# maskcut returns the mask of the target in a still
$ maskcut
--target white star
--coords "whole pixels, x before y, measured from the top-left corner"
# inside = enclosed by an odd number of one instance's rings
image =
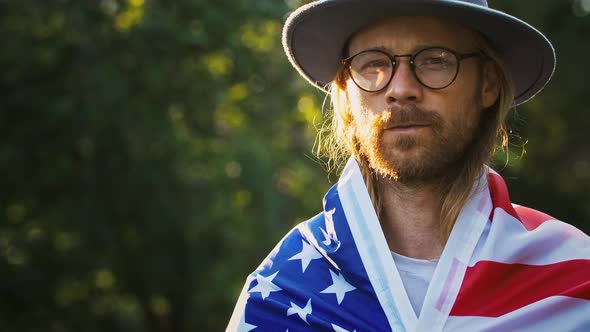
[[[330,237],[322,227],[319,227],[324,236],[324,240],[322,240],[322,243],[327,246],[329,246],[331,244],[332,240]]]
[[[337,325],[333,324],[331,324],[335,332],[351,332]],[[355,330],[352,332],[356,332],[356,328]]]
[[[270,295],[271,292],[281,291],[283,289],[272,283],[273,279],[275,278],[278,273],[278,271],[272,275],[265,277],[260,274],[256,275],[256,279],[259,283],[249,291],[249,293],[260,292],[263,300]]]
[[[323,229],[320,227],[325,239],[324,241],[321,241],[327,246],[331,244],[333,240],[337,242],[337,238],[333,219],[333,214],[335,213],[336,209],[334,208],[330,210],[325,212],[324,211],[324,216],[326,227],[327,232]]]
[[[335,213],[336,209],[337,208],[333,208],[333,209],[324,212],[324,216],[328,230],[330,230],[331,224],[332,226],[332,231],[333,229],[333,223],[334,225],[333,218],[333,214]]]
[[[261,265],[261,268],[264,268],[265,270],[269,270],[271,269],[273,265],[273,261],[268,256],[263,262]]]
[[[304,321],[309,325],[307,321],[307,315],[311,314],[312,312],[311,299],[309,299],[305,307],[303,309],[292,302],[291,303],[291,308],[289,308],[287,312],[287,316],[291,315],[296,314]]]
[[[302,251],[299,253],[288,259],[290,260],[294,260],[298,259],[301,260],[302,268],[302,272],[306,272],[305,271],[311,260],[322,258],[321,254],[311,245],[306,242],[307,241],[302,240]]]
[[[343,276],[334,272],[331,269],[330,272],[332,278],[333,284],[325,289],[320,293],[331,293],[336,294],[338,305],[342,302],[346,293],[355,290],[356,288],[348,283]]]
[[[243,332],[242,331],[248,332],[258,327],[257,326],[247,323],[246,323],[245,319],[245,315],[246,314],[242,315],[237,331]]]

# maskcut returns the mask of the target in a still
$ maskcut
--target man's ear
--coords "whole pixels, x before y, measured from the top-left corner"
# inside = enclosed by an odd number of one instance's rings
[[[498,71],[499,70],[496,64],[490,61],[485,61],[482,72],[482,88],[481,93],[483,108],[486,109],[490,107],[495,103],[499,96],[500,90],[500,83]]]

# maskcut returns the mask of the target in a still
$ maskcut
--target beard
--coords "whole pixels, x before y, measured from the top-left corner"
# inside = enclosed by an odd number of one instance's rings
[[[371,119],[357,123],[356,134],[361,155],[366,158],[371,168],[381,177],[409,185],[431,182],[441,179],[452,173],[457,163],[464,159],[465,153],[474,139],[475,133],[479,120],[479,116],[460,116],[450,117],[446,122],[438,113],[421,109],[412,104],[389,109]],[[388,129],[398,126],[410,125],[419,124],[428,126],[412,134],[406,134],[388,135]]]

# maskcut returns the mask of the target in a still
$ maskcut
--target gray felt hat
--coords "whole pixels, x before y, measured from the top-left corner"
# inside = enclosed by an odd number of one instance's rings
[[[283,46],[290,61],[303,77],[319,88],[326,89],[329,83],[333,81],[339,68],[345,46],[350,37],[361,28],[386,17],[401,16],[432,16],[444,18],[460,23],[479,32],[488,38],[507,64],[515,85],[515,104],[522,104],[539,92],[551,78],[555,68],[555,53],[552,45],[544,35],[526,22],[500,11],[489,8],[486,0],[321,0],[310,3],[299,8],[288,17],[283,30]]]

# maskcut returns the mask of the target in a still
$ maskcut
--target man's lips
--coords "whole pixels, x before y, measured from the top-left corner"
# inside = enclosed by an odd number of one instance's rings
[[[386,130],[397,131],[410,131],[428,127],[431,125],[426,124],[410,123],[408,124],[399,124],[388,127]]]

